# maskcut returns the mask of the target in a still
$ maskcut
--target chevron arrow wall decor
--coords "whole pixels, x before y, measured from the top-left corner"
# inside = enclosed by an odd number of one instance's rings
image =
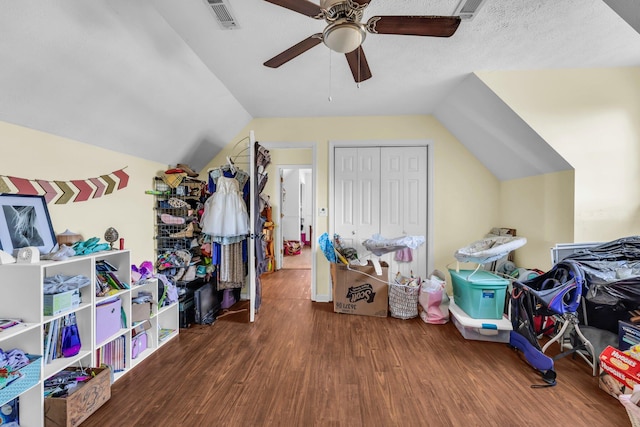
[[[11,176],[0,175],[0,193],[34,195],[40,195],[44,196],[47,203],[64,204],[71,202],[81,202],[102,197],[127,187],[129,179],[129,175],[124,171],[125,167],[113,172],[96,177],[66,181],[34,179],[29,179]]]

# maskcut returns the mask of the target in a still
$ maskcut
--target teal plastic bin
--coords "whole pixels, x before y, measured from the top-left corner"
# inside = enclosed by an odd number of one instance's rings
[[[509,281],[485,270],[455,270],[449,269],[451,277],[455,304],[472,318],[481,319],[498,319],[502,318],[504,311],[506,292]]]

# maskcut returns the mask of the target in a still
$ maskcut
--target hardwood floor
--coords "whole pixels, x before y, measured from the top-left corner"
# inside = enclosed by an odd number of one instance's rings
[[[299,255],[287,256],[288,255],[283,256],[283,269],[310,269],[312,264],[311,253],[311,249],[308,245],[304,245]]]
[[[84,423],[81,427],[107,426],[469,426],[630,426],[626,412],[618,401],[600,390],[586,363],[579,359],[563,358],[555,363],[559,381],[555,387],[534,389],[529,385],[541,383],[538,374],[525,363],[520,354],[505,344],[464,340],[453,324],[427,325],[418,318],[407,320],[336,314],[331,303],[313,303],[309,298],[310,270],[282,270],[263,276],[263,303],[254,325],[230,316],[223,317],[212,325],[189,328],[113,385],[111,399]]]

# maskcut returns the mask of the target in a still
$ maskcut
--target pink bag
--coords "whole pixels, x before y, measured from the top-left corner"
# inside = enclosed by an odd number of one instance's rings
[[[420,289],[420,293],[418,299],[421,319],[426,323],[437,324],[444,324],[448,322],[449,318],[449,298],[446,292],[444,274],[438,270],[434,270],[428,279],[423,282]]]
[[[133,337],[132,342],[132,359],[136,359],[146,348],[147,350],[148,342],[148,337],[146,332],[142,332]]]

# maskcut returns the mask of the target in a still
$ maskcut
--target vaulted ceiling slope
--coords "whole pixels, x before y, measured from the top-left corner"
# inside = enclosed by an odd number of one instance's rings
[[[454,36],[446,38],[369,34],[362,45],[374,77],[356,86],[343,54],[332,53],[322,43],[275,70],[261,65],[268,59],[324,28],[327,24],[262,0],[223,0],[238,23],[238,29],[222,30],[206,0],[74,0],[54,1],[32,0],[0,0],[0,120],[168,164],[186,162],[199,170],[253,118],[284,117],[432,114],[473,71],[640,66],[640,35],[620,15],[630,14],[623,10],[616,13],[602,0],[538,0],[534,1],[488,0],[473,21],[463,21]],[[378,15],[453,15],[458,0],[372,0],[363,17]],[[453,120],[446,126],[465,139],[461,123]],[[640,3],[633,0],[607,0],[607,3],[632,2],[631,11],[640,10]]]
[[[184,162],[202,167],[251,120],[251,116],[229,90],[149,1],[68,0],[64,1],[23,0],[18,1],[0,0],[0,120],[5,121],[166,164]],[[211,27],[215,24],[202,3],[180,2],[174,3],[193,3],[188,7],[200,6]]]
[[[475,75],[470,75],[450,93],[437,109],[434,116],[449,129],[456,138],[461,141],[476,158],[500,180],[509,180],[572,169],[571,165],[566,161],[543,139],[488,87]]]
[[[608,5],[620,16],[632,27],[638,32],[640,33],[640,3],[636,0],[603,0]]]

